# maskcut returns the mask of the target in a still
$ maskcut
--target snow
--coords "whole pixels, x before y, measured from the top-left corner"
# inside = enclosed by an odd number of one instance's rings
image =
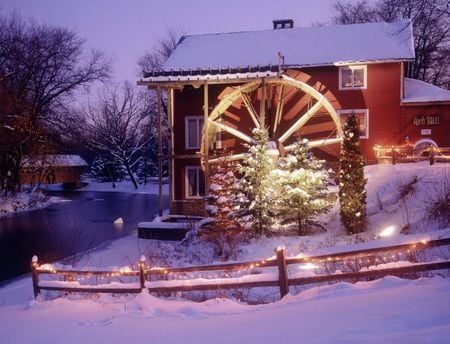
[[[2,194],[0,197],[0,217],[7,216],[14,213],[25,211],[29,211],[34,210],[48,206],[50,203],[60,201],[57,197],[47,197],[41,193],[32,192],[26,191],[16,193],[15,195],[9,195],[6,197]]]
[[[262,300],[276,300],[267,304],[248,305],[233,299],[214,298],[203,302],[192,302],[178,295],[170,297],[156,297],[144,292],[136,295],[76,294],[54,298],[47,292],[34,301],[30,276],[25,276],[0,286],[0,343],[89,343],[94,340],[99,343],[147,342],[156,343],[299,343],[446,343],[450,332],[450,278],[436,275],[411,281],[391,276],[369,282],[343,283],[290,289],[290,293],[279,302],[277,288],[254,288],[273,294],[260,296]],[[424,206],[436,187],[445,187],[450,164],[411,163],[407,164],[366,166],[365,171],[367,179],[369,230],[364,235],[348,236],[341,232],[336,207],[321,219],[327,224],[328,232],[303,237],[291,236],[278,236],[254,239],[238,247],[236,256],[238,261],[262,260],[274,256],[274,248],[285,245],[288,257],[330,253],[338,251],[377,247],[450,237],[450,228],[441,228],[434,222],[424,222]],[[76,269],[120,270],[135,269],[141,255],[146,255],[149,266],[184,266],[214,263],[211,247],[203,242],[193,241],[189,244],[137,239],[135,234],[115,241],[100,250],[91,252],[86,262]],[[234,280],[259,281],[276,277],[269,268],[247,276],[232,275]],[[313,276],[317,266],[303,264],[289,270],[292,276]],[[396,232],[391,236],[379,238],[380,230],[392,225],[402,228],[409,222],[409,235]],[[418,180],[412,192],[400,198],[399,190],[416,176]],[[370,271],[377,268],[406,266],[411,264],[401,260],[365,268]],[[152,286],[173,285],[181,282],[170,280],[150,282]],[[41,283],[76,285],[80,282],[46,281]],[[441,256],[432,260],[448,259],[448,250],[440,249]],[[205,275],[188,282],[194,285],[209,277]],[[120,287],[137,287],[136,281],[128,281]],[[43,267],[50,269],[59,268],[61,264],[49,264]],[[112,280],[103,286],[118,285],[116,280]],[[219,281],[230,281],[218,275]],[[207,283],[216,283],[217,279],[210,279]],[[406,216],[405,208],[411,211]]]
[[[218,68],[279,65],[278,52],[284,55],[284,66],[312,66],[355,63],[359,62],[403,60],[414,58],[411,23],[407,20],[390,23],[373,23],[287,29],[185,36],[179,43],[175,50],[163,66],[164,71],[179,70]],[[239,54],[234,53],[239,50]]]
[[[144,292],[133,297],[104,295],[88,298],[65,297],[53,300],[30,301],[31,292],[25,292],[29,281],[24,280],[3,288],[1,292],[2,304],[0,308],[0,342],[5,343],[89,343],[94,340],[99,343],[147,342],[158,343],[298,343],[447,343],[450,329],[450,281],[439,277],[410,281],[392,277],[387,277],[375,281],[352,284],[344,283],[310,289],[296,296],[289,295],[280,302],[264,305],[249,306],[230,300],[219,298],[200,303],[178,300],[159,299]]]
[[[417,80],[408,78],[404,78],[404,97],[402,100],[403,103],[409,103],[432,102],[450,102],[450,91],[438,87],[420,80]]]
[[[74,167],[79,166],[84,167],[88,166],[87,162],[78,155],[41,155],[43,156],[34,157],[30,159],[26,156],[23,157],[22,162],[22,167],[37,166],[43,166],[47,165],[52,166],[59,166]]]

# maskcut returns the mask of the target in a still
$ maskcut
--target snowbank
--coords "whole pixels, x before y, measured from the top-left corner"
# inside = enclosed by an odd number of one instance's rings
[[[56,198],[50,198],[39,192],[30,192],[24,191],[12,196],[8,194],[8,197],[0,196],[0,217],[10,215],[18,212],[35,210],[36,209],[43,208],[49,205],[51,202],[56,201]]]
[[[93,342],[110,344],[129,342],[142,343],[146,342],[167,344],[174,343],[301,343],[446,343],[450,332],[450,280],[439,277],[410,281],[392,277],[387,277],[379,280],[354,284],[344,283],[314,288],[295,296],[288,296],[280,302],[264,305],[250,306],[224,299],[215,299],[200,303],[156,298],[145,292],[133,297],[115,297],[108,295],[88,298],[70,297],[44,301],[30,301],[31,288],[28,279],[0,289],[1,304],[0,309],[0,342],[5,343],[89,343]]]

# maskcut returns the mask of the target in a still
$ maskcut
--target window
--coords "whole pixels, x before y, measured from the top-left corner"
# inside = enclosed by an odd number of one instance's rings
[[[339,67],[339,89],[342,90],[363,89],[367,89],[367,66],[363,65],[364,66],[351,66]]]
[[[201,139],[203,127],[203,123],[204,121],[202,116],[186,116],[185,121],[185,143],[186,149],[199,149],[201,144]]]
[[[185,170],[186,180],[186,198],[197,198],[203,196],[205,193],[204,185],[205,186],[204,176],[203,172],[199,166],[187,166]]]
[[[361,139],[368,139],[369,137],[369,116],[368,109],[357,109],[353,110],[339,110],[338,113],[343,128],[348,117],[351,113],[354,113],[359,122],[360,136]]]

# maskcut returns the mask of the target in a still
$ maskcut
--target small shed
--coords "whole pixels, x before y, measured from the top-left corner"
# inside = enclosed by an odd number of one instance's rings
[[[81,174],[82,174],[88,165],[86,161],[78,155],[40,155],[38,156],[25,156],[22,158],[20,175],[21,183],[34,185],[39,184],[50,184],[63,183],[67,185],[75,185],[79,183]]]

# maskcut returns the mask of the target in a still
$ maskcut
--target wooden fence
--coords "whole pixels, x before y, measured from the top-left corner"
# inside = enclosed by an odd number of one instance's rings
[[[405,274],[436,270],[450,269],[450,260],[434,262],[408,264],[400,267],[378,268],[370,270],[341,273],[331,273],[319,275],[300,276],[288,273],[288,266],[301,264],[330,263],[353,259],[375,257],[391,252],[418,250],[434,247],[450,245],[450,238],[422,241],[405,244],[341,252],[330,254],[305,257],[286,258],[285,249],[278,248],[274,257],[260,261],[171,268],[146,267],[145,257],[141,257],[138,269],[106,270],[94,270],[56,269],[48,265],[39,266],[36,255],[31,262],[33,287],[35,298],[44,290],[71,292],[98,293],[139,293],[144,289],[148,289],[152,293],[164,293],[213,290],[238,289],[245,289],[259,287],[278,287],[282,299],[289,291],[289,287],[293,286],[349,280],[359,280],[377,278],[388,275],[399,276]],[[79,277],[87,277],[89,281],[107,278],[128,278],[134,281],[129,283],[118,282],[105,284],[85,285],[79,283]],[[203,278],[191,278],[187,279],[186,274],[220,272],[211,279]],[[40,275],[46,275],[57,276],[58,280],[40,280]],[[230,273],[248,271],[254,272],[231,278]],[[185,279],[169,280],[169,276],[183,276]],[[386,263],[386,260],[381,259],[381,263]]]
[[[412,146],[408,145],[400,146],[385,146],[375,145],[373,149],[375,153],[377,163],[384,162],[395,164],[401,162],[408,162],[429,161],[430,166],[437,162],[450,162],[450,147],[441,147],[437,148],[433,146],[423,149],[416,149]]]

